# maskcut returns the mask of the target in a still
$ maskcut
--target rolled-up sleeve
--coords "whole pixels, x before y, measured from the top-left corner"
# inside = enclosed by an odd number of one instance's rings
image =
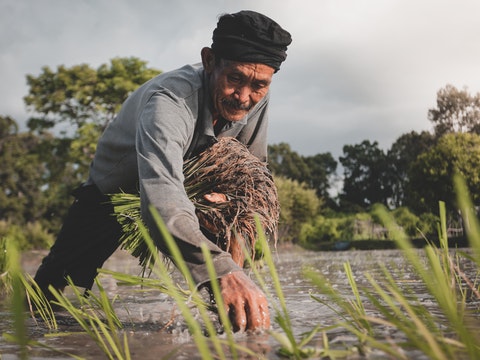
[[[189,134],[193,134],[195,122],[191,113],[182,100],[177,98],[167,91],[159,91],[150,98],[140,116],[136,137],[136,147],[137,153],[142,216],[151,234],[159,249],[168,256],[168,251],[149,210],[150,204],[156,209],[165,223],[169,231],[175,239],[196,283],[200,284],[208,281],[208,275],[200,245],[205,242],[211,252],[217,274],[220,277],[234,271],[242,270],[233,261],[230,255],[222,250],[204,236],[200,228],[193,203],[189,199],[184,188],[183,155],[190,141]]]

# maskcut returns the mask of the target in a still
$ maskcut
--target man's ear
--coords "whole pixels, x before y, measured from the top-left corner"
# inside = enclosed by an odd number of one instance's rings
[[[202,63],[204,68],[207,73],[211,73],[214,69],[215,65],[215,54],[214,54],[212,49],[207,47],[203,47],[205,48],[202,48],[201,53]]]

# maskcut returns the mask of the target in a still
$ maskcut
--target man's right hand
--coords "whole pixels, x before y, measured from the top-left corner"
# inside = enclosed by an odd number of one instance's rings
[[[264,294],[248,276],[242,271],[237,271],[224,276],[220,280],[221,294],[234,331],[248,331],[265,330],[270,328],[270,318],[268,304],[267,300]]]

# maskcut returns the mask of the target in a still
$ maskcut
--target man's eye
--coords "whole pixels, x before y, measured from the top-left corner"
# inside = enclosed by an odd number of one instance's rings
[[[252,84],[252,89],[256,91],[259,91],[267,87],[267,85],[263,83],[256,83]]]
[[[241,81],[240,77],[236,76],[229,76],[228,79],[230,82],[235,83],[239,83]]]

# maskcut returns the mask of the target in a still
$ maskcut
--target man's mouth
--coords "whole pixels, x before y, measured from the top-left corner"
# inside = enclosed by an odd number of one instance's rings
[[[223,105],[227,107],[236,111],[248,111],[250,110],[252,106],[251,103],[243,104],[235,100],[229,99],[223,99],[222,102]]]

